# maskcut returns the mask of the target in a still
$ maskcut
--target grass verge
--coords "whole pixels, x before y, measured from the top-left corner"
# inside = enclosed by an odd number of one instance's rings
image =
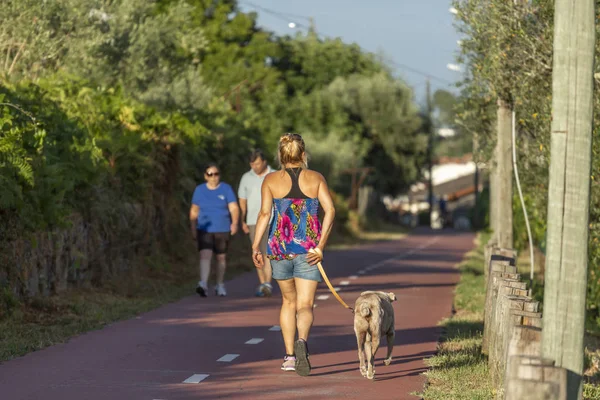
[[[488,234],[479,234],[477,238],[477,247],[467,255],[459,266],[461,277],[455,292],[454,303],[454,316],[439,322],[444,328],[444,334],[438,348],[438,353],[425,361],[430,368],[425,374],[428,382],[423,392],[418,394],[425,400],[493,400],[496,394],[489,377],[487,358],[481,354],[483,326],[483,313],[485,301],[483,245],[490,239]],[[586,381],[584,385],[584,400],[600,400],[600,339],[586,335]],[[528,276],[528,265],[521,264],[519,270],[524,276]],[[526,260],[520,259],[519,263]]]
[[[442,340],[438,346],[438,353],[425,361],[430,368],[426,373],[428,382],[421,396],[426,400],[452,399],[461,400],[481,400],[494,398],[494,393],[489,376],[487,360],[481,353],[481,348],[483,328],[483,312],[485,300],[485,294],[483,270],[483,245],[485,238],[480,234],[477,239],[478,243],[477,247],[466,255],[463,261],[459,266],[461,277],[456,289],[454,301],[455,314],[450,318],[443,320],[440,324],[445,328]]]
[[[167,259],[159,254],[144,261],[146,267],[142,275],[120,277],[99,287],[73,289],[52,297],[30,299],[25,303],[17,303],[11,298],[9,312],[0,315],[0,363],[55,344],[64,342],[76,335],[92,330],[99,329],[113,322],[129,318],[193,294],[198,277],[198,262],[194,251],[190,250],[188,256],[178,259]],[[332,248],[342,248],[361,243],[402,238],[407,232],[396,226],[383,225],[368,231],[349,236],[332,235]],[[255,270],[250,259],[251,250],[248,238],[242,235],[236,235],[232,240],[228,256],[229,260],[226,280],[241,273]],[[0,292],[0,302],[4,295]]]

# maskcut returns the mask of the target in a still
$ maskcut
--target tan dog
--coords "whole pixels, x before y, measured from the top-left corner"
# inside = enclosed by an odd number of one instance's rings
[[[375,374],[374,366],[375,356],[380,344],[380,337],[386,334],[388,347],[386,359],[384,361],[385,365],[389,365],[392,360],[392,352],[394,344],[395,332],[395,323],[394,310],[391,303],[396,300],[396,296],[392,293],[388,293],[379,291],[364,291],[358,298],[355,303],[354,312],[354,329],[357,339],[361,374],[369,379],[373,379]]]

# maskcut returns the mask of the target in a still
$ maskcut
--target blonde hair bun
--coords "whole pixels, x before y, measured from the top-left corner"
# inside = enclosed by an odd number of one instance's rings
[[[305,155],[305,144],[301,135],[293,133],[286,133],[280,137],[278,149],[278,155],[280,166],[282,167],[288,164],[301,164],[305,169],[307,166]]]

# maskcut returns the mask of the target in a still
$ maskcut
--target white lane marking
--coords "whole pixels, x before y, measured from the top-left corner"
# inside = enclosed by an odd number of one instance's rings
[[[208,377],[210,376],[207,374],[195,374],[190,377],[186,379],[183,383],[199,383]]]
[[[348,277],[350,278],[348,279],[354,280],[358,279],[358,276],[357,275],[353,275]]]
[[[281,327],[276,325],[274,327],[273,325],[270,329],[269,327],[269,331],[281,331]]]
[[[247,344],[248,344],[252,345],[261,343],[264,339],[262,338],[253,338],[244,343]]]
[[[427,242],[403,254],[388,258],[376,263],[366,267],[362,270],[358,271],[358,274],[361,275],[365,273],[364,271],[370,271],[378,268],[384,265],[390,261],[403,259],[410,255],[414,254],[430,246],[440,240],[440,237],[436,236]]]
[[[217,362],[230,362],[236,358],[239,357],[239,354],[226,354],[217,360]]]
[[[317,298],[317,300],[327,300],[329,297],[329,295],[319,295]]]
[[[334,290],[337,292],[341,291],[341,288],[339,287],[334,287]]]
[[[350,283],[350,281],[342,281],[341,280],[340,285],[345,286],[349,285]]]
[[[313,308],[315,308],[319,305],[315,303],[314,303],[313,306]]]

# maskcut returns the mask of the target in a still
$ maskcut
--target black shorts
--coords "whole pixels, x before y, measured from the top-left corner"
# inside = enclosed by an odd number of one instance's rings
[[[230,232],[222,232],[214,233],[197,230],[197,241],[198,251],[203,250],[212,250],[216,254],[225,254],[227,251],[230,238]]]

